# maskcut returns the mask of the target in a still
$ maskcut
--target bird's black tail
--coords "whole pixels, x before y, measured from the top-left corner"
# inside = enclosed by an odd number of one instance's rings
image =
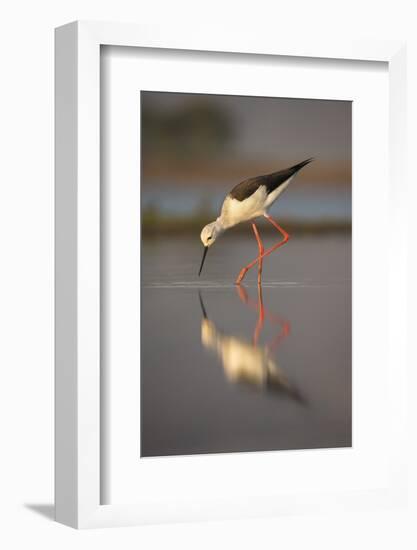
[[[288,170],[294,173],[294,174],[300,170],[302,168],[314,160],[316,160],[312,157],[311,157],[293,166],[291,166]]]
[[[281,185],[285,183],[292,177],[302,168],[314,160],[314,158],[309,158],[289,168],[263,176],[259,178],[255,178],[255,182],[260,179],[262,180],[260,184],[266,185],[268,194],[277,189]]]

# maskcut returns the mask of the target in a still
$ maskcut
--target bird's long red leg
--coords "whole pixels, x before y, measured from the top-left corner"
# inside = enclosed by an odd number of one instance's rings
[[[258,262],[262,262],[263,258],[264,258],[286,243],[288,242],[290,236],[281,226],[268,215],[264,214],[265,218],[280,232],[283,237],[283,239],[273,246],[266,251],[259,255],[256,259],[251,262],[241,270],[235,284],[240,284],[249,269],[250,269]],[[259,281],[259,272],[258,274],[258,283]]]
[[[259,254],[258,259],[259,257],[258,268],[258,285],[261,285],[262,273],[263,260],[262,255],[264,252],[264,247],[257,227],[255,223],[252,223],[252,227],[258,244]]]

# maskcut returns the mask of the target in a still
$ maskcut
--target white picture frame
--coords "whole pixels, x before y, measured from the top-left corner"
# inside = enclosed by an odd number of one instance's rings
[[[401,243],[407,227],[400,219],[405,199],[401,191],[405,183],[404,167],[405,135],[405,46],[402,42],[371,41],[353,42],[297,41],[281,43],[279,38],[226,32],[220,30],[213,36],[209,29],[191,29],[186,35],[169,28],[149,28],[133,25],[106,23],[75,22],[56,29],[56,503],[56,520],[76,528],[128,525],[159,521],[157,507],[150,505],[148,511],[133,504],[100,504],[100,414],[100,325],[100,47],[104,45],[269,55],[387,62],[389,72],[389,131],[390,181],[396,232],[391,238]],[[384,493],[370,490],[354,496],[342,493],[336,495],[290,495],[282,502],[265,501],[258,509],[257,515],[353,506],[382,504],[391,505],[404,499],[406,480],[400,468],[404,458],[401,442],[405,431],[404,408],[389,403],[393,420],[398,424],[398,448],[392,468],[395,473],[390,478]],[[199,514],[189,514],[191,508],[172,506],[172,510],[163,514],[163,521],[175,520],[236,517],[247,515],[245,507],[236,507],[232,512],[215,502]],[[395,276],[406,283],[405,247],[399,246],[395,258]],[[391,301],[391,314],[405,324],[405,291]],[[405,377],[405,341],[396,342],[397,357],[402,366],[398,374]]]

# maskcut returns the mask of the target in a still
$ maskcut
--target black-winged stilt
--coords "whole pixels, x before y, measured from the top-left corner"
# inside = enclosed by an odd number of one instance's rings
[[[297,172],[313,160],[313,157],[288,168],[277,172],[248,179],[236,185],[226,197],[223,203],[220,216],[214,222],[210,223],[203,228],[200,237],[204,247],[203,256],[199,272],[200,276],[208,249],[224,231],[242,222],[252,221],[252,227],[258,244],[259,254],[257,258],[241,269],[235,284],[240,284],[249,269],[258,263],[258,284],[261,284],[263,259],[277,249],[289,241],[289,234],[268,214],[268,210],[288,185]],[[276,244],[265,251],[256,225],[252,220],[263,215],[281,234],[283,238]]]

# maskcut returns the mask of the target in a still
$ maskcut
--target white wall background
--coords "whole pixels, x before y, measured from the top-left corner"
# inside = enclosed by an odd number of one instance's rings
[[[289,2],[259,0],[246,3],[242,0],[213,0],[209,2],[154,0],[145,3],[138,0],[36,0],[11,0],[0,7],[0,77],[0,187],[0,363],[1,373],[0,396],[1,447],[0,456],[0,544],[5,549],[34,547],[53,548],[134,548],[270,548],[340,548],[369,547],[407,549],[416,547],[416,475],[412,472],[411,508],[407,511],[374,511],[365,515],[284,517],[273,520],[149,527],[78,532],[54,523],[47,516],[52,516],[53,486],[53,27],[77,19],[108,20],[148,23],[163,22],[179,26],[198,24],[212,25],[214,34],[217,24],[246,27],[248,33],[284,33],[341,34],[353,37],[407,38],[409,49],[409,140],[410,191],[410,221],[417,199],[413,160],[416,143],[417,54],[416,21],[412,1],[399,0],[388,2],[378,0],[339,2],[322,0]],[[410,409],[416,419],[415,391],[417,376],[410,369]],[[416,294],[414,290],[410,296],[410,335],[413,336],[414,307]],[[415,437],[410,437],[410,463],[416,465]],[[410,281],[417,281],[415,260],[410,267]],[[411,237],[410,248],[414,257],[416,246]],[[417,431],[414,423],[410,428],[410,436]],[[388,230],[388,220],[381,220]]]

